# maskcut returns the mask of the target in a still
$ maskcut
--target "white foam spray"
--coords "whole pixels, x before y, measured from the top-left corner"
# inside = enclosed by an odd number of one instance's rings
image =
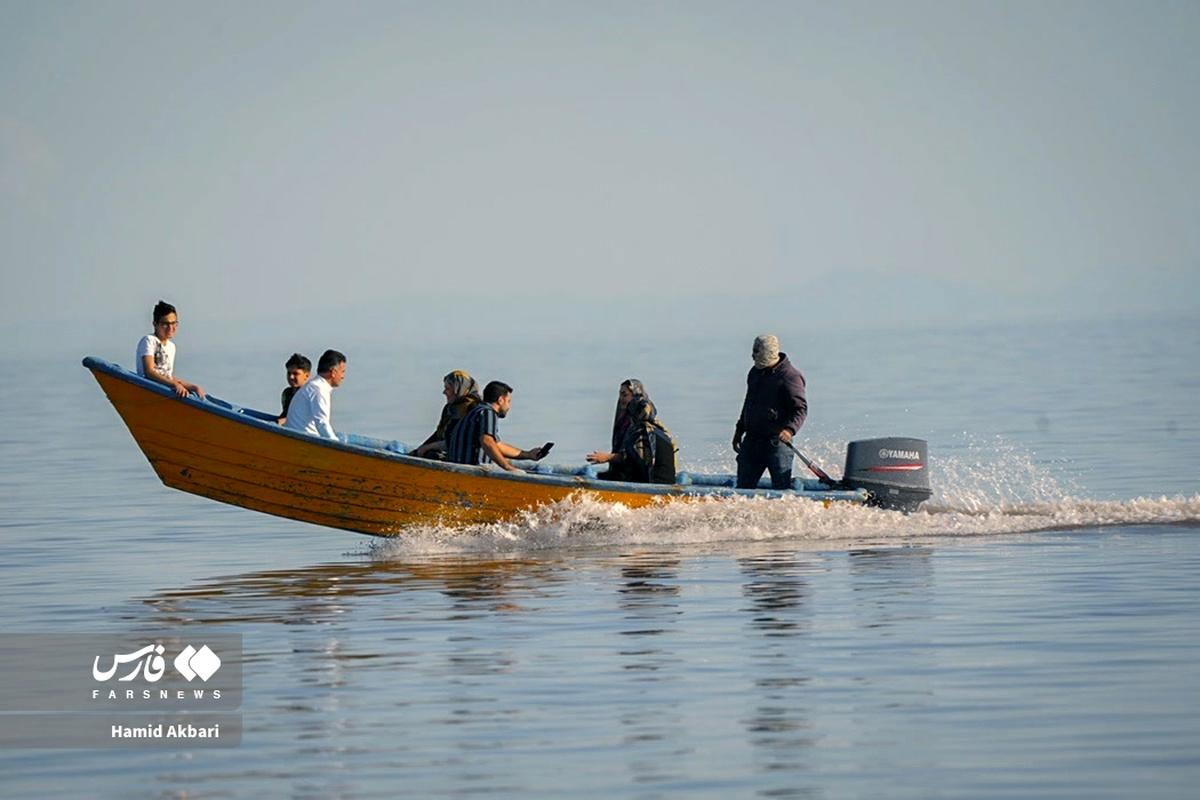
[[[635,545],[684,546],[732,542],[775,542],[800,547],[837,548],[870,544],[880,546],[926,543],[951,537],[972,537],[1137,524],[1200,523],[1200,496],[1144,498],[1122,501],[1067,499],[975,510],[936,507],[907,514],[844,503],[824,504],[801,498],[764,499],[752,498],[673,500],[638,509],[598,501],[582,493],[572,498],[528,512],[512,522],[454,528],[422,526],[407,529],[402,537],[380,542],[372,548],[372,556],[385,559],[449,553],[480,554]]]
[[[825,504],[801,497],[669,500],[639,509],[599,501],[582,492],[565,501],[537,508],[510,522],[457,528],[421,526],[406,529],[401,537],[374,544],[371,556],[384,559],[443,554],[475,555],[615,546],[702,546],[725,542],[775,542],[796,548],[835,548],[864,546],[899,546],[961,538],[1128,525],[1200,523],[1200,495],[1116,500],[1087,499],[1031,453],[998,437],[982,438],[964,434],[931,455],[932,498],[917,513],[905,514],[846,503]],[[811,446],[812,456],[829,462],[839,445]],[[708,465],[713,472],[728,465]]]

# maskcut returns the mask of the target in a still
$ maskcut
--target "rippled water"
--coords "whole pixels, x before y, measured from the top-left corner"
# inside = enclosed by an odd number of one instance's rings
[[[632,510],[582,500],[538,511],[515,523],[458,531],[421,528],[402,541],[373,540],[245,512],[162,488],[76,355],[23,364],[24,382],[0,387],[6,418],[0,479],[0,621],[5,631],[235,630],[245,639],[245,732],[241,746],[221,751],[0,751],[0,794],[7,796],[306,796],[967,797],[1181,797],[1200,779],[1200,479],[1200,426],[1195,409],[1200,323],[1174,320],[904,333],[905,347],[878,362],[861,359],[854,342],[817,342],[781,330],[809,380],[813,409],[803,447],[836,474],[847,438],[897,433],[930,439],[936,494],[927,511],[906,517],[870,509],[814,507],[800,501],[701,503]],[[582,358],[565,344],[530,352],[511,342],[445,359],[411,342],[402,353],[351,346],[349,380],[335,397],[335,425],[348,430],[418,441],[437,414],[439,376],[453,365],[509,380],[519,389],[503,434],[516,443],[554,438],[563,462],[605,442],[617,382],[632,375],[646,380],[691,469],[729,469],[728,438],[746,365],[744,342],[682,343],[666,352],[604,350]],[[268,408],[278,394],[282,357],[205,352],[199,340],[182,339],[178,369],[225,398]],[[128,363],[127,352],[93,353]]]

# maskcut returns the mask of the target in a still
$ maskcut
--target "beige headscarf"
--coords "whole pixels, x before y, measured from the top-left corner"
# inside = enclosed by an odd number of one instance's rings
[[[756,368],[767,368],[775,366],[780,361],[780,345],[777,337],[772,334],[762,334],[755,339],[752,351],[752,355]]]
[[[454,400],[460,399],[465,396],[470,395],[480,396],[480,391],[477,382],[467,372],[460,370],[455,370],[444,377],[444,384],[453,391]]]
[[[657,409],[651,400],[647,397],[634,398],[629,405],[629,414],[631,421],[630,429],[626,436],[634,435],[635,431],[653,435],[653,429],[657,429],[675,451],[678,452],[678,447],[671,433],[657,417]],[[645,443],[649,444],[649,439],[642,439]],[[639,440],[635,439],[635,443]]]

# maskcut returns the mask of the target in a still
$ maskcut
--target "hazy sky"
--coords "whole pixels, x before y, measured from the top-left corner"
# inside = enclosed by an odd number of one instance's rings
[[[445,315],[460,298],[462,324],[528,319],[541,311],[620,325],[638,318],[702,328],[709,316],[753,329],[784,315],[831,321],[862,317],[906,320],[1200,310],[1200,9],[1197,2],[538,3],[46,2],[0,0],[0,256],[7,346],[59,320],[148,331],[148,310],[160,296],[174,301],[188,321],[222,322],[222,332],[237,337],[262,322],[320,309],[336,328],[370,317]]]

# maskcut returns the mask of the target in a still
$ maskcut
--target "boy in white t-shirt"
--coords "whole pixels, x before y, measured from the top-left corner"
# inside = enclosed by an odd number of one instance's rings
[[[175,345],[171,340],[175,335],[178,324],[177,312],[173,305],[160,300],[156,305],[153,312],[154,332],[143,337],[138,344],[135,358],[137,374],[148,379],[161,383],[172,388],[179,397],[184,398],[192,391],[204,400],[206,396],[201,386],[174,377],[173,372]]]

